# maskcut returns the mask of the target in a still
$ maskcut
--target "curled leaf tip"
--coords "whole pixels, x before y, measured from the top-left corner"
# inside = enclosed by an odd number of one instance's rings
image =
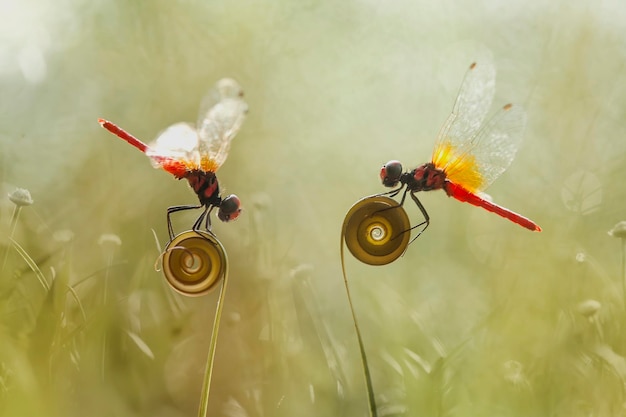
[[[122,242],[121,239],[118,235],[114,234],[106,233],[108,234],[102,234],[98,239],[98,245],[103,246],[107,245],[106,246],[110,245],[115,246],[121,246]]]
[[[609,235],[613,237],[622,239],[626,238],[626,221],[619,221],[608,233]]]

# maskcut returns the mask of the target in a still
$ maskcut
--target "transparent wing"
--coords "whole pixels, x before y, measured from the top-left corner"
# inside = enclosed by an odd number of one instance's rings
[[[472,64],[466,74],[452,112],[440,131],[433,154],[432,162],[447,173],[447,178],[473,192],[484,189],[489,185],[509,166],[515,155],[522,138],[526,120],[526,115],[522,107],[507,104],[492,117],[483,123],[491,104],[495,89],[495,70],[492,63],[488,60],[485,62]]]
[[[438,142],[449,142],[459,149],[472,139],[473,135],[480,127],[491,105],[495,90],[495,69],[492,62],[487,58],[483,62],[471,64],[465,75],[453,108],[452,112],[440,130],[438,137]]]
[[[201,157],[198,148],[198,135],[194,127],[189,123],[181,122],[172,125],[160,133],[155,141],[151,143],[145,153],[151,158],[153,165],[157,168],[162,168],[171,173],[177,166],[176,170],[188,170],[200,168]]]
[[[472,143],[472,148],[467,151],[474,157],[483,181],[481,189],[486,188],[509,167],[515,156],[522,140],[526,123],[526,113],[522,106],[507,104],[498,111],[477,133]]]
[[[215,86],[207,95],[203,101],[197,123],[199,142],[198,150],[200,154],[202,168],[206,171],[215,171],[223,164],[227,157],[231,142],[241,127],[248,109],[248,105],[243,99],[243,91],[237,82],[232,79],[226,78],[217,82]]]

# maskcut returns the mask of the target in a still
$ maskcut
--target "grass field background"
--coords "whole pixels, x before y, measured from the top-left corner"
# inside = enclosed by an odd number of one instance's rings
[[[0,1],[0,218],[0,416],[196,416],[217,293],[191,299],[174,294],[154,267],[160,248],[167,242],[166,207],[197,202],[189,186],[152,167],[145,156],[99,127],[97,117],[110,119],[147,142],[173,122],[195,120],[202,96],[220,77],[234,77],[244,88],[250,112],[219,174],[220,186],[242,198],[242,218],[228,225],[214,220],[214,230],[229,254],[230,276],[209,407],[212,416],[366,416],[368,407],[358,348],[343,285],[339,253],[340,229],[345,213],[358,198],[384,191],[377,175],[381,165],[397,158],[408,168],[429,161],[437,131],[448,115],[467,66],[488,48],[498,69],[494,109],[510,101],[523,105],[529,114],[525,139],[512,166],[488,190],[494,201],[535,220],[544,230],[534,234],[483,210],[449,199],[442,191],[418,196],[431,215],[431,227],[392,265],[371,268],[347,256],[346,267],[366,349],[380,416],[605,416],[626,414],[626,299],[622,240],[606,233],[626,216],[626,8],[622,2],[430,1],[242,1],[158,0],[147,2],[63,0]],[[28,189],[34,203],[20,208],[6,196],[17,188]],[[196,212],[176,216],[175,228],[180,232],[194,223]],[[413,203],[405,205],[414,222],[420,218]]]

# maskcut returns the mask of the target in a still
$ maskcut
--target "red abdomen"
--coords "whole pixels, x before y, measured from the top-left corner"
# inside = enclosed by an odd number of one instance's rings
[[[476,206],[481,207],[489,211],[499,215],[521,226],[533,231],[541,231],[541,228],[531,220],[516,213],[482,198],[475,194],[470,192],[461,186],[448,181],[446,181],[443,187],[448,195],[460,201],[469,203]]]

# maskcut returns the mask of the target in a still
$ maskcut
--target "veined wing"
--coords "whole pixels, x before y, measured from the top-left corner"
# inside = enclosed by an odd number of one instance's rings
[[[490,59],[485,56],[484,61],[472,63],[466,72],[454,105],[452,112],[440,130],[438,137],[438,142],[445,141],[450,141],[457,147],[471,140],[472,136],[480,127],[491,105],[495,90],[495,69]]]
[[[509,166],[514,157],[522,137],[526,119],[525,111],[520,107],[508,104],[502,108],[492,117],[483,123],[486,114],[489,109],[495,89],[495,70],[490,61],[482,64],[472,64],[467,72],[452,113],[440,131],[437,143],[434,149],[432,163],[446,172],[448,179],[472,192],[483,190]]]
[[[248,109],[248,105],[243,99],[243,91],[236,81],[227,77],[218,81],[215,86],[207,95],[202,103],[197,125],[198,139],[198,148],[201,169],[214,172],[221,167],[227,157],[231,142],[241,127]]]
[[[508,168],[515,157],[521,143],[525,129],[527,117],[524,108],[519,105],[506,104],[491,117],[477,133],[474,142],[474,146],[469,152],[475,161],[482,178],[482,183],[478,190],[485,189]]]
[[[485,189],[503,172],[507,169],[514,158],[521,142],[526,122],[526,113],[521,106],[506,104],[495,114],[472,136],[472,140],[465,143],[460,148],[455,148],[453,142],[444,142],[439,145],[433,157],[433,163],[444,170],[448,179],[474,193]]]
[[[170,126],[158,135],[157,139],[151,143],[145,153],[150,157],[155,168],[161,168],[173,174],[178,178],[182,178],[186,171],[196,169],[200,169],[201,158],[198,149],[198,136],[194,127],[190,123],[180,122]]]

